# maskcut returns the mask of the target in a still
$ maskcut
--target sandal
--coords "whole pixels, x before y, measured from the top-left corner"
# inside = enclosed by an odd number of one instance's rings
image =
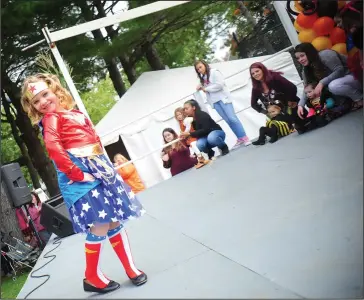
[[[353,102],[352,105],[351,111],[355,111],[362,108],[363,106],[363,100],[358,100],[360,101]]]

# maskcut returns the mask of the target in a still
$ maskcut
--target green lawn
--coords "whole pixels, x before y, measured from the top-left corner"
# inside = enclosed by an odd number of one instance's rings
[[[17,273],[17,280],[15,281],[12,280],[12,277],[2,277],[1,280],[1,299],[15,299],[23,286],[30,272],[25,270],[24,274],[21,274]]]

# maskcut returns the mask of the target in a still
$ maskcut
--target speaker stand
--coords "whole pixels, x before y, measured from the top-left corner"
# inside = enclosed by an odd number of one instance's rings
[[[26,211],[27,215],[29,219],[29,224],[31,228],[35,234],[36,237],[39,243],[39,248],[42,249],[45,247],[45,246],[39,235],[38,231],[37,231],[33,221],[28,210],[28,209],[27,205],[24,205],[24,207]]]

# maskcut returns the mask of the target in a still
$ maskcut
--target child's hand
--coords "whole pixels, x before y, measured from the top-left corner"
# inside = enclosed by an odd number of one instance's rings
[[[163,162],[164,161],[168,161],[169,159],[169,155],[168,154],[164,154],[162,157]]]
[[[84,173],[84,177],[82,181],[83,182],[91,182],[95,181],[95,177],[89,173],[85,173],[84,171],[83,175]]]
[[[91,182],[95,181],[95,177],[89,173],[85,173],[84,171],[83,175],[84,173],[84,177],[83,180],[79,181],[82,182]],[[69,185],[74,183],[73,179],[72,181],[71,179],[68,183]]]
[[[304,119],[303,116],[303,109],[305,109],[301,106],[298,106],[297,113],[299,117],[299,118]]]
[[[198,86],[197,84],[196,90],[198,91],[202,89],[202,87],[200,83]]]
[[[297,102],[288,101],[288,105],[290,108],[294,108],[297,107]]]

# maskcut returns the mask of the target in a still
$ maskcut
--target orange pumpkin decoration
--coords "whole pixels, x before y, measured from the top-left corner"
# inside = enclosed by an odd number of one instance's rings
[[[331,31],[330,35],[330,39],[333,45],[340,43],[346,43],[346,34],[344,30],[338,27],[336,27]]]
[[[296,22],[297,20],[298,25],[299,25],[304,28],[311,28],[315,22],[318,18],[317,14],[316,13],[311,15],[307,15],[307,16],[302,13],[300,13],[297,17]]]
[[[263,15],[266,16],[268,16],[271,12],[272,11],[268,8],[265,8],[263,11]]]
[[[312,29],[315,31],[318,36],[322,36],[329,35],[330,33],[333,29],[335,25],[335,23],[333,19],[329,17],[324,16],[317,19],[314,23]]]
[[[241,14],[241,10],[238,8],[234,10],[233,15],[236,16]]]

